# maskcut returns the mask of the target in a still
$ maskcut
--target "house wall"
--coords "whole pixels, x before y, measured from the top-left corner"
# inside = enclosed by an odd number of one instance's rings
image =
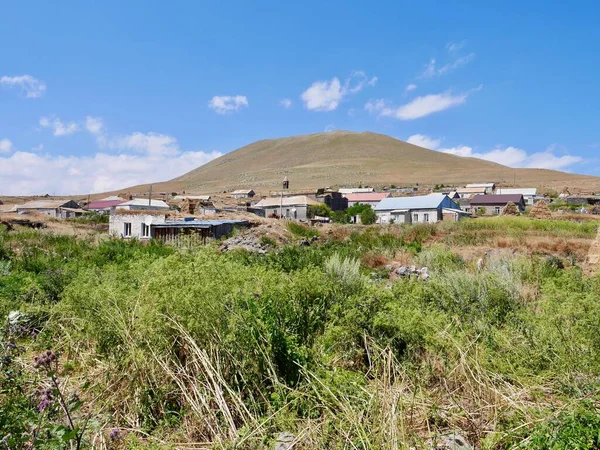
[[[46,215],[50,217],[58,218],[59,214],[59,209],[57,208],[47,208],[29,209],[25,209],[17,208],[17,212],[18,214],[22,214],[30,212],[35,212],[37,213]]]
[[[308,220],[307,213],[307,206],[286,206],[284,205],[282,209],[282,214],[284,218],[288,218],[293,220],[304,221]],[[279,216],[281,210],[279,206],[264,207],[265,213],[265,217],[269,217],[274,214]],[[294,209],[296,210],[294,214]]]
[[[377,216],[377,223],[382,224],[392,223],[391,222],[392,217],[395,224],[410,223],[436,223],[442,220],[441,208],[439,209],[414,209],[407,212],[394,214],[390,211],[382,211],[376,212]]]
[[[152,238],[152,234],[147,237],[142,237],[142,223],[164,223],[165,221],[165,216],[158,215],[138,214],[115,214],[110,216],[109,221],[109,235],[126,239],[136,239],[143,240]],[[131,236],[124,236],[125,223],[131,223]]]

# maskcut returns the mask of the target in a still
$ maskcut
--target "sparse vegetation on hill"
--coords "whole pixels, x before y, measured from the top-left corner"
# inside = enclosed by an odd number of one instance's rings
[[[0,317],[4,324],[0,338],[0,445],[10,448],[90,448],[170,448],[272,449],[284,432],[298,449],[356,448],[361,449],[432,448],[457,435],[477,448],[567,448],[592,449],[600,447],[600,345],[598,341],[600,280],[584,276],[575,244],[589,246],[597,232],[598,222],[573,222],[510,216],[432,225],[370,227],[340,226],[316,229],[289,224],[289,245],[278,245],[265,255],[241,250],[218,253],[217,246],[178,248],[113,240],[100,242],[33,231],[0,232]],[[427,267],[428,277],[400,276],[402,266]],[[546,240],[567,244],[553,248],[523,246]]]

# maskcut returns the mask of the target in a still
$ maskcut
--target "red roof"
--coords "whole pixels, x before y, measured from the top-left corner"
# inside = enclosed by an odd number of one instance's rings
[[[477,195],[473,197],[470,201],[470,206],[483,205],[505,205],[512,202],[513,203],[518,204],[523,202],[523,196],[520,194],[506,194],[504,195]]]
[[[98,209],[108,209],[119,205],[127,201],[125,200],[100,200],[96,201],[93,201],[89,203],[86,207],[86,209],[91,210]]]
[[[349,202],[379,202],[385,198],[389,197],[390,193],[378,193],[374,192],[372,193],[357,193],[347,194],[343,195],[348,199]]]

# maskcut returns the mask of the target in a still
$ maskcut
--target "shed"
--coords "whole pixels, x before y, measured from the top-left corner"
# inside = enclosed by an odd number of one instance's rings
[[[429,195],[408,197],[386,198],[379,202],[374,209],[377,216],[377,223],[418,223],[435,223],[444,219],[443,214],[444,209],[460,210],[459,206],[445,194],[434,193]]]
[[[64,208],[67,208],[83,212],[75,201],[71,200],[34,200],[18,206],[16,209],[18,214],[24,214],[32,212],[43,214],[55,218],[68,218],[76,215]]]

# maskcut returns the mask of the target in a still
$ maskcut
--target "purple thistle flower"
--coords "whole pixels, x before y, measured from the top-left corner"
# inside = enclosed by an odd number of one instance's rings
[[[109,435],[109,439],[113,441],[121,440],[120,439],[120,432],[118,428],[113,428],[110,433]]]

